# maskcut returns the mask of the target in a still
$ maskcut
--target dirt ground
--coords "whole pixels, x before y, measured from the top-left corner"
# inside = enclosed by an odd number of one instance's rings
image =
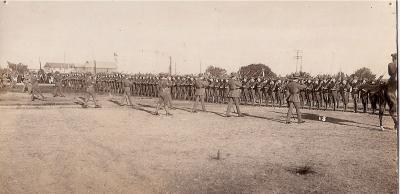
[[[166,117],[163,110],[160,116],[151,115],[156,99],[142,98],[134,98],[135,107],[120,106],[108,100],[109,96],[98,97],[103,108],[99,109],[92,108],[84,109],[73,103],[75,97],[70,94],[65,98],[53,98],[48,94],[48,101],[31,102],[27,94],[15,93],[0,94],[0,193],[256,193],[396,193],[398,188],[397,169],[397,135],[395,130],[378,131],[378,115],[344,112],[302,110],[306,123],[301,125],[295,123],[288,125],[284,124],[287,108],[277,108],[250,106],[242,106],[242,112],[248,113],[246,117],[222,117],[227,105],[207,104],[208,112],[190,113],[192,102],[182,101],[173,101],[177,109],[172,111],[173,117]],[[392,120],[385,115],[384,122],[386,127],[393,128]],[[327,116],[327,122],[318,121],[318,114]]]

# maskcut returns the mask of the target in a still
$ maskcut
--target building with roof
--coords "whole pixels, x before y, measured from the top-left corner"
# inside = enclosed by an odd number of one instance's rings
[[[89,61],[84,62],[86,63],[81,64],[67,63],[63,63],[47,62],[44,66],[43,70],[47,73],[55,72],[57,71],[61,73],[88,73],[86,72],[94,73],[96,70],[96,73],[106,73],[117,72],[117,63],[115,62],[90,61]]]
[[[75,64],[69,63],[64,63],[50,62],[46,62],[43,68],[45,72],[49,73],[50,72],[55,72],[57,71],[61,73],[69,73],[74,72],[75,66]]]
[[[117,63],[115,62],[111,62],[93,61],[86,61],[84,64],[80,64],[75,66],[75,72],[83,73],[85,72],[89,72],[94,73],[96,67],[96,73],[108,73],[117,72]]]

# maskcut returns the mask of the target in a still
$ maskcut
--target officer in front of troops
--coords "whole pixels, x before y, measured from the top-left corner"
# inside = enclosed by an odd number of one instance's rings
[[[157,103],[156,109],[154,114],[157,115],[159,115],[159,110],[161,107],[162,104],[164,108],[166,113],[166,116],[170,116],[172,115],[169,111],[168,105],[169,107],[170,92],[168,84],[167,78],[163,76],[159,82],[158,87],[159,96],[159,100]]]
[[[194,83],[195,91],[195,101],[192,109],[192,113],[197,113],[197,105],[200,100],[200,102],[202,107],[202,111],[206,111],[204,102],[205,92],[205,87],[209,86],[208,85],[208,82],[204,80],[203,74],[202,76],[200,73],[199,78],[196,79]]]
[[[39,76],[35,74],[31,76],[31,99],[33,102],[36,98],[37,99],[44,101],[45,99],[45,98],[39,88],[38,77]]]
[[[236,72],[231,74],[231,78],[228,82],[229,87],[229,91],[228,98],[229,98],[228,105],[226,113],[226,117],[230,117],[231,110],[233,103],[235,103],[236,109],[238,116],[239,117],[243,117],[243,115],[240,110],[239,104],[239,100],[241,92],[240,89],[242,86],[241,82],[238,79],[237,81],[237,76]]]
[[[130,76],[125,76],[123,80],[122,79],[122,83],[124,90],[122,102],[120,103],[122,106],[127,105],[129,106],[133,106],[133,104],[131,100],[131,88],[132,82],[129,77]]]
[[[286,124],[290,124],[291,122],[290,120],[292,116],[292,112],[293,106],[295,107],[299,124],[306,122],[301,119],[300,104],[300,95],[299,97],[300,90],[307,88],[305,87],[307,86],[298,83],[298,76],[294,75],[291,80],[286,86],[287,92],[288,90],[289,96],[287,97],[288,107],[288,111],[286,120]]]
[[[98,103],[96,98],[95,89],[96,81],[94,77],[89,73],[87,77],[84,81],[84,85],[86,89],[86,91],[83,104],[82,107],[84,108],[88,108],[88,101],[92,98],[95,105],[95,108],[101,108],[101,107]]]
[[[55,83],[54,96],[52,97],[58,97],[56,96],[65,97],[62,92],[62,81],[63,81],[62,77],[58,71],[56,71],[55,74],[54,79]]]

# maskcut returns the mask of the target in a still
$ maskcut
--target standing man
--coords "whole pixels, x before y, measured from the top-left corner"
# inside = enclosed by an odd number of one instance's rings
[[[89,73],[87,77],[84,81],[84,85],[86,88],[86,92],[84,100],[82,107],[84,108],[88,108],[88,102],[90,98],[92,98],[95,105],[95,108],[101,108],[101,107],[98,103],[96,98],[95,89],[96,81],[94,77],[90,74]]]
[[[228,105],[226,113],[226,117],[230,117],[231,116],[230,114],[232,106],[232,103],[235,103],[236,108],[238,115],[238,117],[243,117],[243,115],[240,111],[239,105],[239,101],[240,93],[241,93],[240,89],[242,86],[241,82],[237,80],[237,77],[236,73],[232,73],[231,76],[231,78],[228,83],[229,88],[229,92],[228,97],[229,98]]]
[[[354,111],[356,113],[358,112],[358,108],[359,94],[359,84],[357,79],[359,78],[355,76],[351,84],[350,85],[352,89],[351,90],[352,97],[353,101]]]
[[[37,99],[44,101],[45,99],[45,98],[39,88],[38,77],[38,76],[39,75],[35,74],[31,76],[31,99],[33,102],[36,98]]]
[[[196,79],[194,83],[195,91],[195,101],[192,109],[192,113],[197,113],[197,105],[200,100],[200,102],[202,107],[202,111],[206,111],[204,102],[205,92],[205,87],[209,86],[208,85],[208,82],[204,80],[203,74],[202,76],[200,73],[199,78]]]
[[[170,98],[170,91],[168,88],[168,82],[166,77],[162,77],[160,81],[158,87],[160,88],[158,89],[159,95],[159,100],[157,103],[156,110],[154,114],[156,115],[160,115],[159,114],[158,112],[162,104],[164,108],[166,113],[166,116],[170,116],[173,115],[169,113],[168,102]]]
[[[54,79],[55,83],[54,97],[60,96],[61,97],[65,97],[62,93],[62,77],[58,71],[56,71]]]
[[[126,75],[124,79],[123,78],[122,83],[124,90],[122,101],[120,104],[123,106],[125,105],[125,103],[129,106],[133,106],[133,104],[131,100],[131,88],[132,82],[129,77],[129,76]]]
[[[288,90],[289,94],[288,98],[287,96],[288,107],[288,111],[286,120],[286,124],[290,124],[291,122],[290,120],[292,116],[292,112],[293,106],[295,107],[299,124],[306,122],[301,119],[300,104],[300,95],[299,97],[300,90],[307,88],[305,87],[307,86],[297,83],[298,79],[297,75],[293,76],[291,81],[286,85],[286,89]]]

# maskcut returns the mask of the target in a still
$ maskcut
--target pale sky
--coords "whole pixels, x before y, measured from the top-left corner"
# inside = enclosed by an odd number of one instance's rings
[[[263,63],[269,66],[275,73],[283,75],[297,70],[295,57],[297,48],[303,51],[303,71],[310,72],[314,75],[320,73],[335,73],[341,70],[349,74],[358,68],[365,66],[378,74],[386,73],[387,65],[391,59],[390,54],[396,51],[395,3],[383,2],[220,2],[16,2],[11,1],[0,6],[0,65],[5,68],[7,60],[16,63],[21,62],[33,68],[39,68],[39,57],[42,62],[64,62],[64,52],[66,62],[81,63],[88,60],[113,61],[114,51],[119,55],[119,70],[127,72],[168,72],[169,55],[176,66],[178,73],[199,73],[201,62],[203,72],[208,64],[225,68],[229,72],[238,70],[241,66],[253,63]]]

